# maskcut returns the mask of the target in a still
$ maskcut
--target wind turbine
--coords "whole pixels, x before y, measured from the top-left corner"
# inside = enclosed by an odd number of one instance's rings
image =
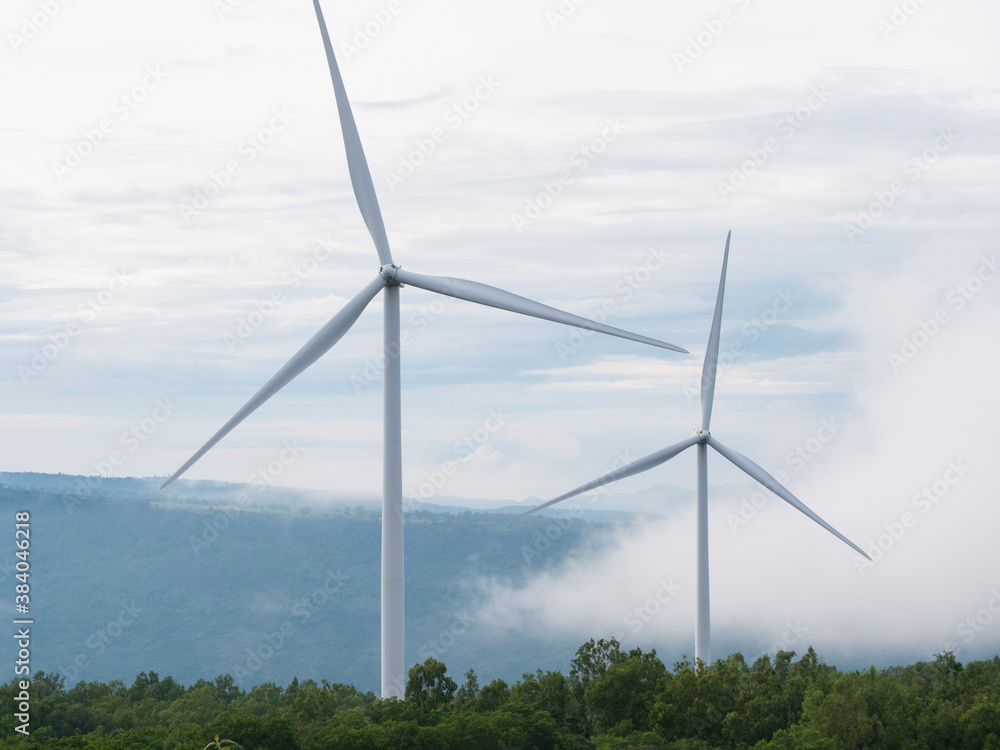
[[[403,284],[491,307],[599,332],[687,354],[686,349],[583,318],[482,283],[455,278],[425,275],[405,270],[393,262],[373,182],[318,0],[313,0],[334,89],[352,185],[362,217],[374,242],[380,265],[377,275],[308,341],[250,400],[162,485],[161,490],[179,477],[219,441],[271,397],[335,345],[379,292],[384,292],[384,430],[381,585],[381,696],[403,698],[405,685],[404,648],[404,590],[401,431],[400,336],[399,289]]]
[[[722,444],[709,431],[715,390],[724,292],[731,236],[731,230],[727,237],[716,304],[702,372],[701,386],[702,419],[700,428],[689,438],[637,460],[545,503],[521,515],[528,515],[588,491],[659,466],[692,446],[697,446],[697,608],[695,656],[706,664],[711,663],[708,535],[708,512],[707,447],[711,446],[716,451],[766,488],[800,511],[865,557],[870,559],[866,553],[817,515],[761,467],[746,457]]]

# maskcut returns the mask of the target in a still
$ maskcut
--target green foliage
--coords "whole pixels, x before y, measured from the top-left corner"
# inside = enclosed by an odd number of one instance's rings
[[[208,737],[219,737],[218,746],[257,750],[532,750],[855,750],[1000,750],[1000,658],[961,665],[950,653],[905,667],[842,673],[820,662],[812,648],[797,662],[792,651],[761,658],[749,666],[739,653],[709,665],[681,661],[668,670],[652,651],[623,650],[617,641],[589,641],[578,650],[569,675],[538,669],[511,686],[497,679],[480,688],[478,675],[470,669],[461,688],[448,677],[446,664],[430,657],[410,670],[405,700],[381,699],[346,684],[293,679],[286,688],[267,682],[243,692],[228,674],[184,686],[153,671],[141,672],[128,688],[123,682],[80,682],[68,689],[60,674],[37,672],[32,679],[31,737],[15,734],[12,714],[0,715],[0,749],[111,750],[200,750]],[[0,699],[12,704],[17,689],[14,681],[0,687]]]
[[[465,675],[466,681],[456,694],[455,699],[456,707],[468,710],[473,709],[479,692],[478,678],[474,670],[470,669]]]
[[[409,670],[405,693],[405,697],[408,702],[412,702],[425,712],[449,706],[457,688],[456,682],[446,675],[447,669],[445,664],[433,658],[429,658],[422,664],[415,665]]]
[[[231,740],[225,739],[220,739],[218,735],[216,735],[213,742],[209,743],[203,750],[221,750],[225,747],[229,747],[236,748],[236,750],[242,750],[239,745],[239,744]]]
[[[506,682],[501,679],[496,679],[482,689],[476,699],[476,709],[482,712],[495,711],[506,705],[510,700],[510,690]]]
[[[666,669],[653,651],[647,654],[635,648],[626,656],[620,655],[608,665],[601,678],[591,680],[584,690],[584,699],[589,708],[596,730],[622,735],[635,731],[646,732],[652,729],[650,718],[652,708],[656,699],[658,686],[666,673]]]
[[[245,750],[300,750],[300,744],[292,722],[286,717],[279,715],[264,717],[251,716],[240,714],[226,714],[207,726],[210,734],[228,738],[238,743]]]
[[[770,741],[766,742],[762,741],[753,746],[753,750],[837,750],[838,746],[834,741],[811,729],[802,730],[797,727],[791,732],[781,729],[777,731]]]

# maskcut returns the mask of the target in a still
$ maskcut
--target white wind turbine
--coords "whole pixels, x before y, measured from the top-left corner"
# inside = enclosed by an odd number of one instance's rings
[[[724,291],[731,235],[731,231],[727,236],[721,275],[712,325],[704,362],[701,383],[702,420],[700,428],[689,438],[637,460],[545,503],[524,514],[528,515],[575,496],[627,477],[641,473],[664,463],[692,446],[697,446],[697,603],[695,657],[708,665],[711,661],[708,536],[708,510],[707,445],[712,448],[766,488],[800,511],[865,557],[870,557],[856,545],[828,524],[761,467],[746,457],[722,444],[709,432],[716,380]]]
[[[491,286],[456,278],[422,275],[394,265],[372,179],[318,0],[313,0],[333,83],[352,185],[360,211],[375,245],[380,264],[376,277],[319,330],[240,410],[162,485],[168,486],[248,416],[335,345],[379,292],[384,290],[384,430],[381,587],[381,696],[403,698],[405,685],[404,648],[404,590],[401,433],[400,332],[399,288],[404,284],[491,307],[608,334],[687,354],[685,349],[574,315]]]

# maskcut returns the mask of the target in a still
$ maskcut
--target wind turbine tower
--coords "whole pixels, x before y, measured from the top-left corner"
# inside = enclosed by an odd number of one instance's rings
[[[381,587],[381,696],[403,698],[406,675],[404,649],[404,584],[400,360],[400,289],[404,284],[486,306],[569,325],[687,354],[686,350],[672,344],[598,323],[488,285],[457,278],[426,275],[406,270],[394,263],[367,161],[318,0],[313,1],[332,80],[353,189],[361,214],[373,240],[380,265],[375,277],[307,342],[255,395],[162,485],[167,487],[261,405],[320,358],[343,337],[378,293],[384,293],[384,417]]]
[[[724,293],[731,237],[731,231],[727,236],[715,309],[703,367],[701,382],[702,423],[691,437],[635,461],[532,509],[523,515],[533,513],[578,495],[627,477],[639,474],[662,464],[692,446],[696,446],[697,468],[697,600],[695,656],[706,664],[711,663],[708,503],[708,446],[713,449],[766,488],[811,519],[865,557],[871,559],[865,552],[817,515],[767,472],[753,461],[721,443],[711,434],[710,429],[716,382]]]

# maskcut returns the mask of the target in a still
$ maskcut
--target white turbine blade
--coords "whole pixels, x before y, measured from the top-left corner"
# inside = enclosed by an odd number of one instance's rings
[[[395,281],[460,299],[500,309],[598,332],[683,353],[689,353],[685,349],[648,337],[632,333],[580,317],[491,286],[471,281],[448,277],[431,276],[398,269],[395,272]]]
[[[370,172],[350,105],[318,0],[313,0],[327,57],[334,89],[353,189],[363,218],[375,244],[381,265],[392,264],[392,259],[381,213]]]
[[[723,262],[714,315],[704,363],[701,384],[702,418],[701,430],[709,430],[714,399],[716,380],[725,283],[731,235],[731,229],[727,237]]]
[[[725,446],[713,437],[709,436],[708,444],[724,457],[768,489],[817,523],[865,557],[871,559],[865,552],[826,522],[799,500],[786,488],[760,466],[741,454]]]
[[[522,516],[531,514],[567,499],[616,481],[645,471],[660,465],[677,455],[689,447],[699,442],[698,435],[692,437],[642,458],[606,474],[601,477],[521,514]]]
[[[272,396],[312,364],[338,342],[357,320],[361,313],[374,297],[388,283],[380,276],[378,276],[351,300],[270,379],[248,402],[161,486],[161,490],[179,477],[226,435]]]

